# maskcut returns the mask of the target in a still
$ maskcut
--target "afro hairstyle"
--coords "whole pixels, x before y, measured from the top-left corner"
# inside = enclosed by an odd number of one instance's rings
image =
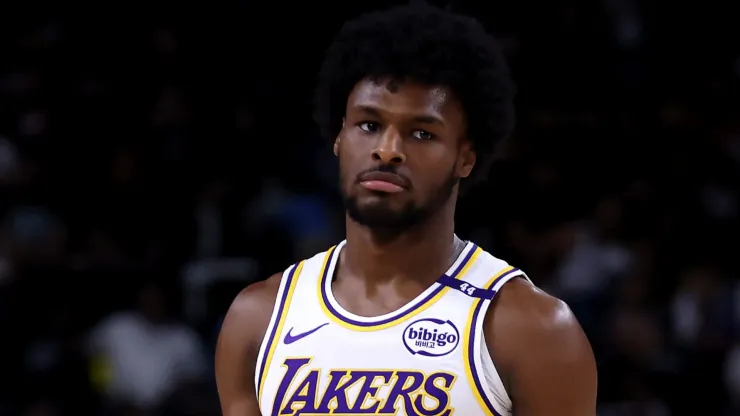
[[[425,85],[441,85],[449,88],[461,103],[467,119],[467,138],[472,144],[477,156],[476,166],[468,179],[461,182],[461,188],[466,189],[486,177],[499,143],[509,136],[514,126],[514,100],[515,89],[508,66],[495,41],[478,21],[469,17],[453,14],[430,5],[414,4],[366,14],[345,23],[327,52],[319,73],[314,116],[322,136],[333,142],[340,132],[348,97],[355,85],[364,79],[391,79],[415,82]]]

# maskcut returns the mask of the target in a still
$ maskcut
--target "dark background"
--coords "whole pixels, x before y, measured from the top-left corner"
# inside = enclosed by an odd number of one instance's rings
[[[41,3],[24,3],[24,10],[0,11],[0,388],[0,415],[219,415],[212,372],[212,353],[220,319],[238,290],[342,239],[343,213],[336,194],[336,162],[310,119],[310,97],[321,55],[345,18],[392,3],[386,0],[369,6],[312,2],[291,6],[283,2],[112,7],[52,9]],[[565,0],[550,2],[457,2],[454,8],[481,18],[502,41],[519,87],[517,130],[487,183],[460,204],[458,233],[526,271],[540,287],[568,301],[591,338],[599,364],[600,415],[740,415],[740,287],[738,283],[740,192],[740,39],[731,4],[714,1],[680,3],[628,0]],[[175,322],[157,319],[165,309],[179,319]]]

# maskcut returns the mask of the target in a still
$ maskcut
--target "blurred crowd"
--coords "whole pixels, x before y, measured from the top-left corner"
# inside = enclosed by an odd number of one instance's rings
[[[358,14],[360,5],[336,5],[335,15],[304,19],[311,6],[286,16],[276,3],[257,13],[248,5],[239,5],[243,20],[231,28],[204,13],[196,20],[148,13],[117,21],[112,14],[55,18],[37,13],[0,17],[0,401],[0,415],[43,416],[82,415],[210,416],[220,414],[212,372],[213,348],[221,319],[237,291],[341,240],[344,215],[336,194],[336,162],[310,120],[310,95],[321,53],[345,18]],[[700,7],[674,4],[666,11],[653,2],[564,0],[555,2],[505,2],[485,11],[459,1],[454,7],[481,18],[500,38],[519,86],[517,130],[492,172],[490,181],[460,203],[458,233],[526,271],[540,287],[568,301],[593,343],[599,367],[600,416],[740,415],[740,237],[740,46],[728,6],[707,1]]]

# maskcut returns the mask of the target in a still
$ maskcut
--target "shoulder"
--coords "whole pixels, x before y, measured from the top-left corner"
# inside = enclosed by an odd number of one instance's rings
[[[591,401],[591,395],[595,406],[596,382],[596,365],[590,344],[578,321],[566,303],[542,291],[524,279],[513,279],[501,288],[487,314],[484,329],[489,351],[501,373],[502,379],[516,401],[517,390],[526,391],[529,398],[535,397],[542,384],[567,379],[570,383],[560,383],[563,389],[571,389],[582,403]],[[570,397],[571,393],[560,391],[560,398]],[[555,391],[551,383],[549,395]]]
[[[566,303],[546,293],[524,279],[516,278],[501,287],[489,312],[487,330],[492,327],[504,330],[510,335],[525,336],[529,339],[533,336],[559,340],[575,336],[580,339],[583,332],[576,318]]]
[[[321,264],[328,252],[322,252],[293,265],[283,272],[274,274],[269,278],[261,282],[254,283],[245,288],[236,296],[231,305],[224,320],[222,332],[229,329],[235,322],[239,323],[239,331],[243,332],[246,327],[249,333],[256,332],[261,340],[269,324],[282,282],[284,274],[289,277],[287,283],[296,281],[305,269],[310,269],[312,273],[316,271],[317,266]]]
[[[244,312],[251,313],[257,311],[261,307],[274,303],[277,295],[283,274],[283,272],[274,274],[264,281],[258,282],[251,284],[242,290],[235,298],[230,307],[229,311],[240,314]]]
[[[266,280],[249,285],[237,295],[230,306],[224,319],[219,339],[239,337],[242,343],[260,342],[268,326],[281,282],[282,273],[276,273]]]
[[[264,281],[255,283],[242,290],[236,297],[229,308],[223,321],[219,334],[216,347],[216,369],[218,373],[223,362],[228,369],[231,364],[238,362],[244,371],[252,371],[255,366],[261,343],[269,324],[280,284],[282,273],[278,273]]]
[[[259,414],[257,395],[255,387],[254,377],[260,345],[270,321],[274,304],[279,290],[282,273],[277,273],[265,281],[252,284],[238,294],[232,303],[224,319],[217,342],[215,358],[215,376],[223,415]]]

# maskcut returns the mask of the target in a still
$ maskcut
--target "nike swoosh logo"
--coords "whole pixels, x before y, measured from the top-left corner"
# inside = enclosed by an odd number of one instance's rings
[[[329,324],[328,322],[317,327],[305,332],[294,335],[291,334],[293,328],[290,329],[284,338],[284,342],[287,346],[287,344],[291,344],[301,339],[314,333],[323,327]]]

